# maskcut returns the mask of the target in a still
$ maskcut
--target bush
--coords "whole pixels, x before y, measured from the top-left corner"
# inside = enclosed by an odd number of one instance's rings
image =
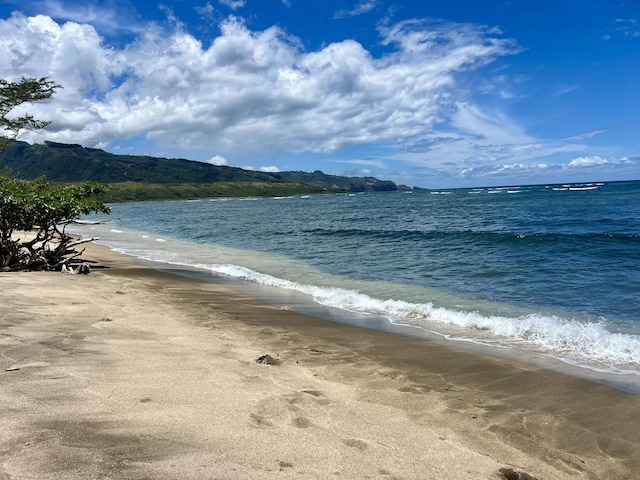
[[[61,269],[81,254],[72,248],[89,240],[76,241],[65,233],[65,227],[70,223],[89,213],[109,213],[109,207],[94,198],[107,188],[95,182],[88,182],[78,186],[51,186],[44,177],[31,181],[20,180],[0,173],[0,271]],[[4,150],[23,130],[38,130],[46,127],[50,122],[38,120],[29,114],[15,115],[14,109],[25,104],[49,100],[60,86],[45,77],[39,79],[23,77],[18,83],[0,79],[0,151]]]
[[[43,178],[31,181],[27,181],[0,175],[0,270],[5,271],[30,270],[53,270],[60,269],[81,254],[75,251],[74,247],[84,242],[76,240],[65,232],[65,227],[82,216],[92,213],[110,213],[110,208],[94,197],[105,191],[105,186],[90,181],[78,186],[53,186]]]

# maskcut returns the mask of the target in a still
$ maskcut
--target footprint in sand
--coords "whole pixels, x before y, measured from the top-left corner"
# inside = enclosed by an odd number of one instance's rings
[[[298,428],[310,428],[313,424],[309,417],[320,407],[326,405],[330,402],[321,391],[315,390],[303,390],[298,392],[292,392],[284,395],[265,398],[257,404],[255,410],[251,415],[251,421],[255,426],[262,427],[270,427],[289,424]]]
[[[344,445],[354,448],[356,448],[362,452],[366,451],[368,448],[368,444],[365,442],[361,440],[357,439],[346,439],[342,441]]]
[[[292,423],[295,427],[300,428],[307,428],[311,426],[312,424],[310,420],[308,418],[304,417],[297,417],[293,419]]]

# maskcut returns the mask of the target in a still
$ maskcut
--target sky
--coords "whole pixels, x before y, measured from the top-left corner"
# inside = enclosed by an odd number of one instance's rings
[[[112,153],[180,158],[271,172],[297,170],[353,176],[372,176],[412,187],[443,188],[627,180],[640,179],[640,0],[186,0],[182,1],[0,0],[0,78],[8,80],[47,77],[62,86],[50,101],[26,105],[22,111],[52,122],[43,132],[24,132],[19,139],[39,143],[47,140],[104,149]]]

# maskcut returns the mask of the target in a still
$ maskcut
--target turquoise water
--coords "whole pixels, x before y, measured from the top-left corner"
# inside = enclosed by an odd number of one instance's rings
[[[535,352],[593,370],[640,375],[640,182],[607,183],[380,193],[299,197],[114,204],[110,224],[79,228],[82,233],[99,236],[102,242],[119,250],[145,259],[176,264],[252,282],[300,292],[319,303],[337,309],[385,318],[391,324],[405,325],[489,346]]]

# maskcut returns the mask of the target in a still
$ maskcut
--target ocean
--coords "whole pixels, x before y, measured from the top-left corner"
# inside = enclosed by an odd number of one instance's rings
[[[519,359],[603,381],[640,394],[640,182],[599,183],[306,196],[112,204],[112,213],[104,224],[74,226],[74,233],[99,237],[99,242],[123,253],[164,265],[178,266],[202,278],[287,292],[339,320],[411,335],[432,337],[453,345]],[[274,293],[273,302],[287,302],[291,298]]]

